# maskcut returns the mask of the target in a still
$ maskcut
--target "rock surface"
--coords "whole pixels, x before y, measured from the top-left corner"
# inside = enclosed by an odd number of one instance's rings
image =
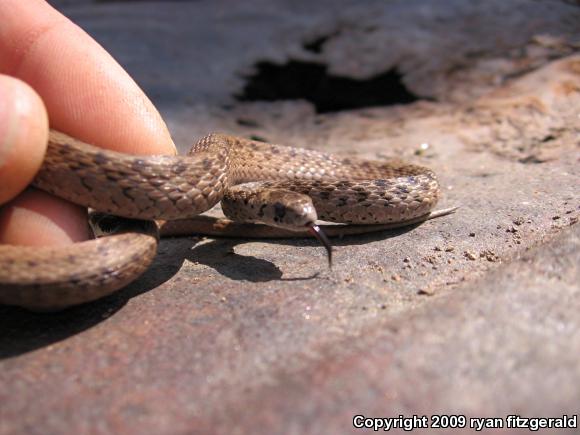
[[[104,45],[136,79],[160,109],[182,151],[198,137],[215,130],[276,142],[375,159],[395,155],[434,168],[445,191],[441,207],[460,205],[457,213],[408,229],[337,240],[334,270],[326,271],[323,249],[309,240],[272,241],[187,238],[164,240],[154,266],[140,281],[104,300],[50,316],[0,306],[0,433],[351,433],[354,414],[379,417],[446,414],[474,417],[549,417],[578,414],[580,375],[580,233],[577,224],[580,211],[580,8],[576,2],[527,0],[470,2],[456,0],[322,1],[257,0],[242,2],[217,1],[177,2],[53,2]],[[310,100],[239,101],[251,79],[266,64],[271,75],[291,63],[305,81],[313,71],[326,86],[338,77],[363,84],[387,73],[413,97],[410,103],[317,112],[317,95]]]

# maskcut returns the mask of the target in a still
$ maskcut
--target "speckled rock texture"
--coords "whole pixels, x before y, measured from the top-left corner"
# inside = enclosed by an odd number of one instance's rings
[[[376,160],[394,155],[435,169],[443,188],[441,207],[461,206],[456,213],[412,228],[336,240],[335,269],[327,271],[323,249],[311,240],[269,240],[184,238],[164,240],[150,272],[121,292],[103,300],[55,314],[34,314],[10,307],[0,307],[0,434],[118,433],[125,434],[274,434],[363,433],[351,426],[354,414],[378,417],[449,414],[471,417],[551,417],[580,414],[580,231],[577,224],[580,211],[580,6],[574,1],[543,0],[431,1],[427,0],[351,1],[254,0],[242,1],[52,2],[103,44],[136,79],[162,112],[181,150],[212,130]],[[263,63],[281,69],[289,63],[321,67],[325,76],[364,82],[395,70],[413,102],[320,112],[315,102],[304,99],[257,101],[238,98]],[[473,433],[466,429],[432,429],[423,433]]]

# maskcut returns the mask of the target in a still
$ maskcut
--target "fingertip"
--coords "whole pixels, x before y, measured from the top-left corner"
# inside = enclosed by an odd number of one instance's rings
[[[46,149],[48,137],[48,116],[44,105],[40,97],[30,86],[18,79],[0,74],[0,204],[12,199],[19,193],[31,182],[42,163]]]
[[[87,213],[85,209],[36,189],[29,188],[16,198],[0,208],[0,244],[35,246],[64,245],[90,238],[90,232],[87,222]]]
[[[50,115],[51,126],[81,140],[101,147],[132,154],[175,154],[176,150],[166,125],[154,105],[130,76],[109,53],[83,30],[43,0],[0,0],[0,53],[0,71],[20,78],[31,85],[41,95]]]

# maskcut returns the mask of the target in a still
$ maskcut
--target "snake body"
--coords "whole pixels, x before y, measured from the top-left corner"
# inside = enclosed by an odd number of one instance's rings
[[[114,235],[69,246],[65,248],[0,246],[0,302],[38,310],[55,310],[100,298],[126,285],[142,273],[155,256],[157,241],[155,219],[172,220],[192,218],[209,209],[221,200],[224,213],[234,220],[266,223],[286,232],[300,230],[317,219],[352,224],[394,224],[413,221],[429,214],[439,196],[439,187],[434,173],[428,168],[393,160],[384,163],[344,158],[316,151],[282,146],[219,134],[209,135],[199,141],[186,156],[132,156],[94,147],[56,131],[51,131],[45,160],[33,183],[36,187],[73,202],[104,213],[130,219],[120,219],[107,223]]]

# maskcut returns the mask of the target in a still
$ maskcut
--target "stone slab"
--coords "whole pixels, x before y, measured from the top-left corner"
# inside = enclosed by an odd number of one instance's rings
[[[34,314],[10,307],[0,307],[0,433],[351,433],[353,415],[385,416],[448,413],[480,417],[504,417],[512,412],[531,417],[579,413],[580,393],[579,256],[580,66],[580,9],[573,2],[545,1],[430,2],[425,0],[311,2],[279,1],[225,2],[70,2],[61,9],[102,43],[138,81],[162,111],[181,150],[202,135],[215,130],[378,160],[392,154],[434,168],[445,190],[441,207],[460,205],[458,213],[412,228],[337,240],[334,270],[326,270],[323,249],[309,240],[239,240],[188,238],[165,240],[150,272],[125,290],[101,301],[51,315]],[[320,114],[309,101],[238,102],[235,97],[260,60],[284,65],[289,59],[326,64],[330,74],[363,80],[397,66],[404,84],[420,100],[412,104]],[[304,47],[321,36],[325,40],[317,54]]]

